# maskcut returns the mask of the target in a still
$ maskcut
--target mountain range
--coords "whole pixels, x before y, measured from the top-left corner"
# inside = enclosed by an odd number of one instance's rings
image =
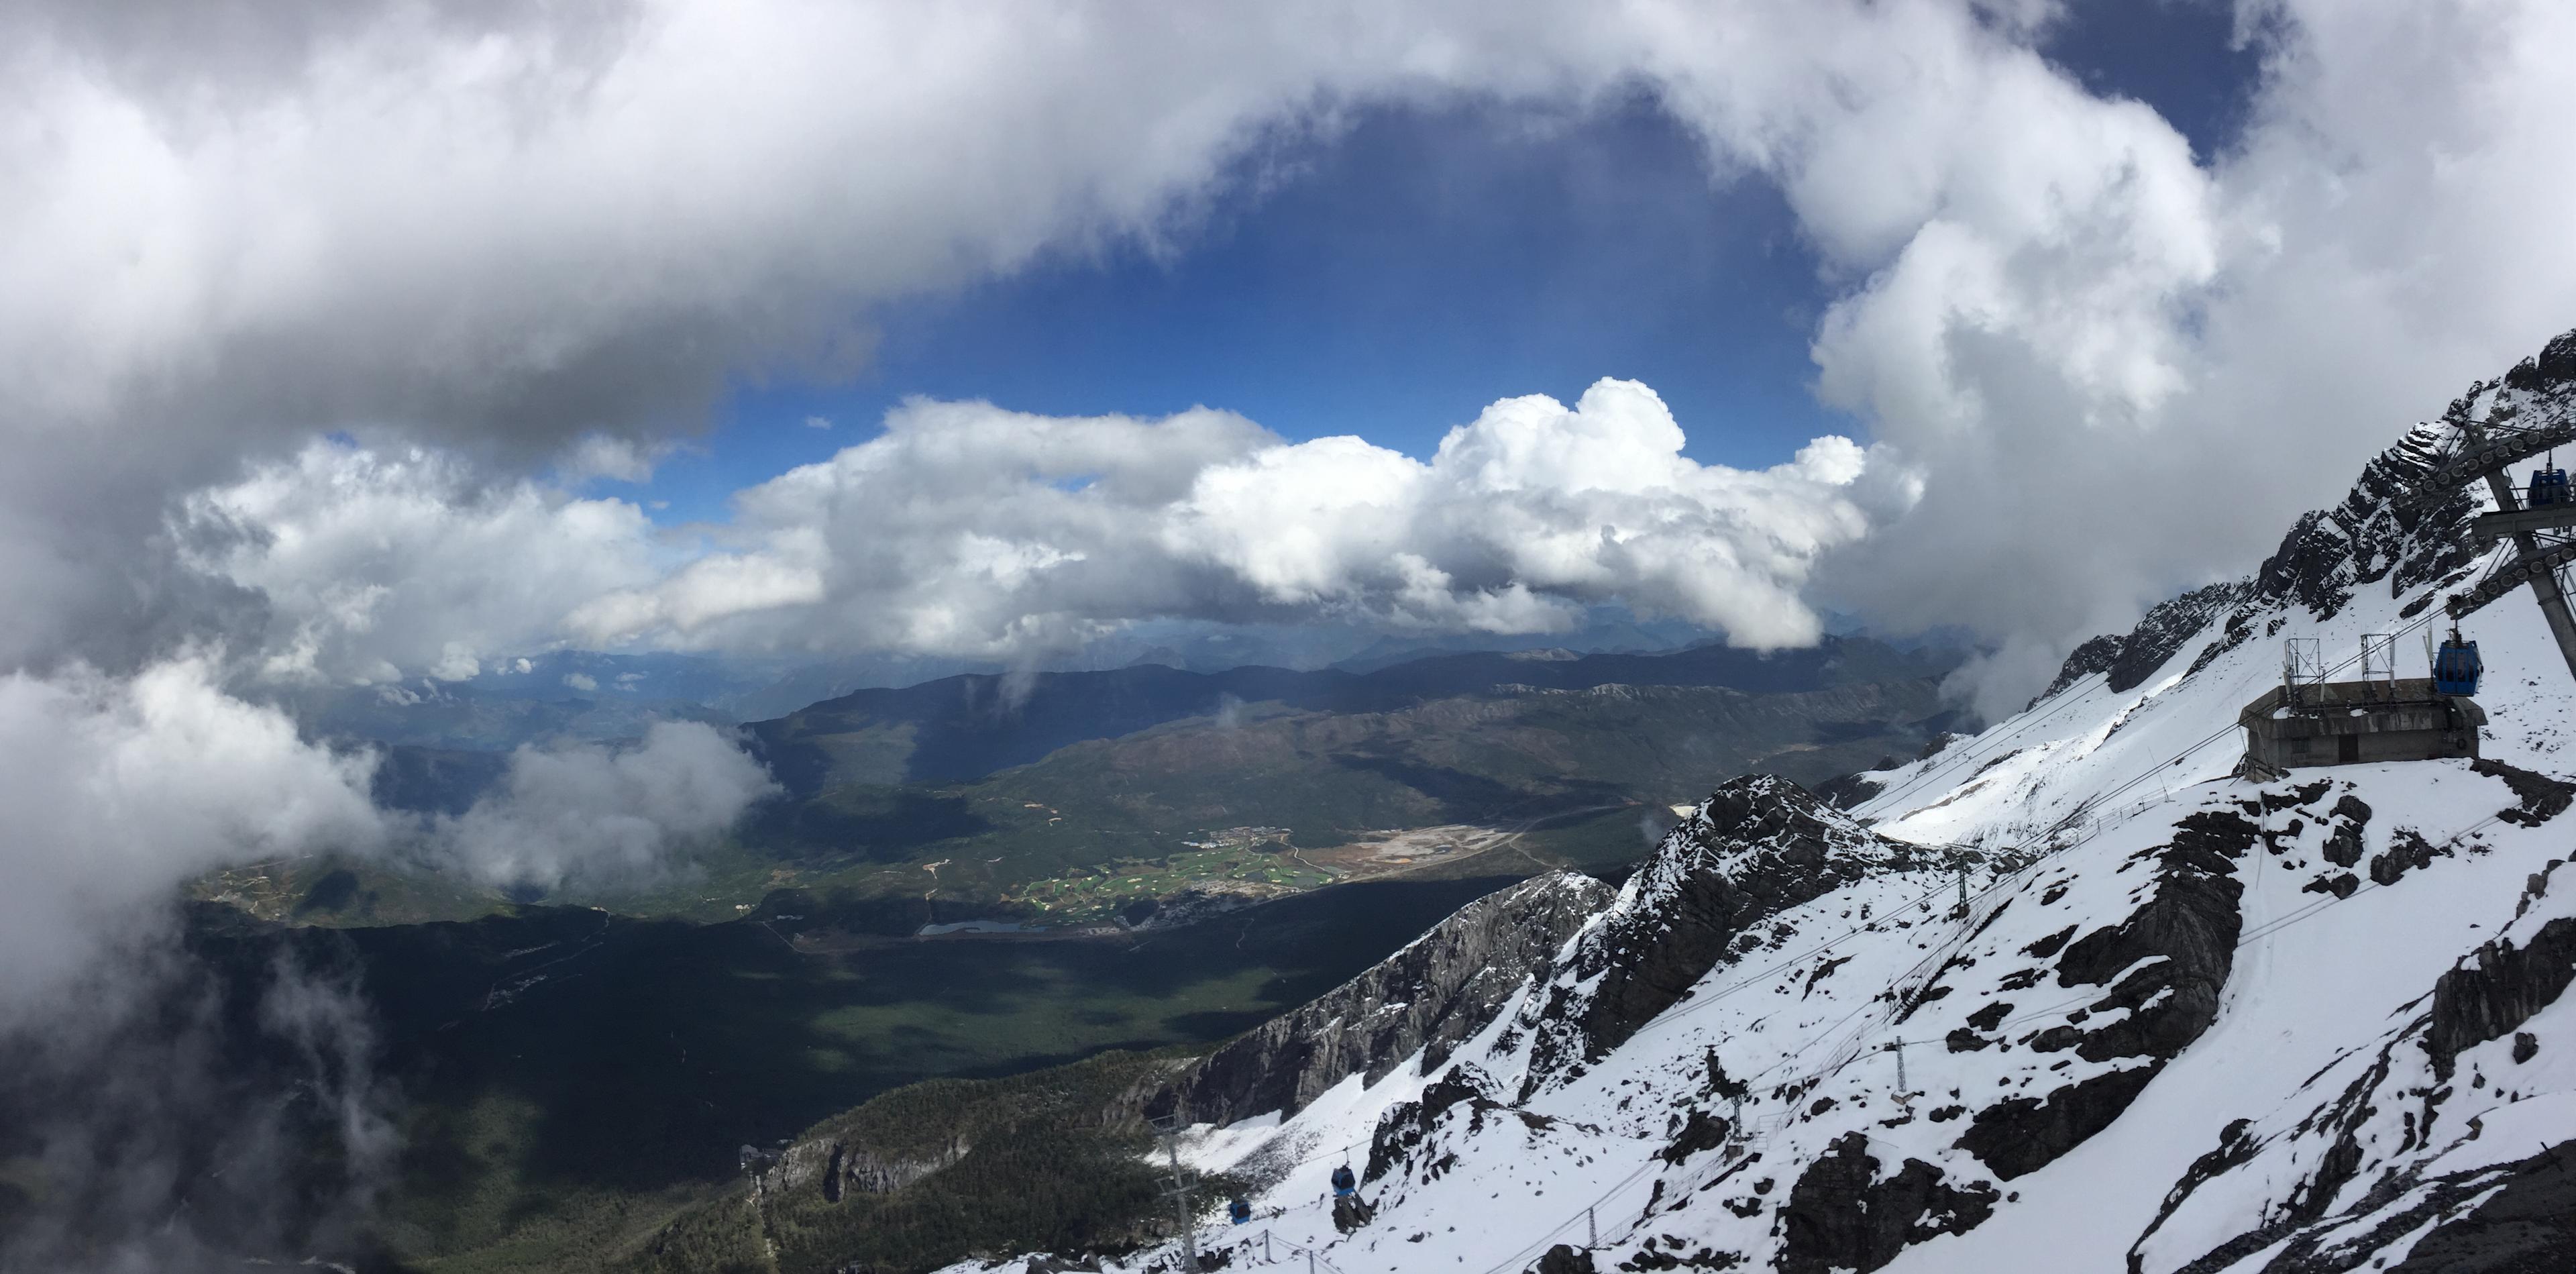
[[[1179,1269],[1183,1226],[1206,1268],[1519,1271],[2067,1269],[2169,1274],[2562,1270],[2576,1256],[2576,884],[2566,850],[2576,787],[2563,769],[2576,688],[2534,608],[2511,598],[2476,615],[2489,723],[2479,758],[2303,768],[2267,781],[2242,770],[2238,708],[2279,681],[2283,636],[2357,654],[2365,634],[2414,641],[2493,558],[2472,534],[2479,499],[2426,481],[2474,423],[2576,423],[2575,332],[2373,458],[2342,505],[2302,517],[2254,574],[2159,605],[2132,631],[2087,644],[2032,707],[1934,755],[1861,775],[1844,810],[1775,775],[1725,782],[1615,889],[1575,872],[1547,874],[1476,901],[1341,987],[1208,1053],[1093,1060],[1085,1071],[1019,1080],[1025,1117],[957,1091],[926,1124],[903,1118],[929,1095],[900,1089],[752,1164],[740,1195],[677,1220],[628,1262],[633,1268],[916,1268],[937,1258],[879,1223],[948,1207],[956,1274]],[[1178,1215],[1155,1189],[1150,1123],[1183,1127],[1168,1152],[1198,1183]],[[1244,1198],[1251,1220],[1229,1226],[1217,1204]],[[1007,1194],[1041,1203],[976,1211]]]

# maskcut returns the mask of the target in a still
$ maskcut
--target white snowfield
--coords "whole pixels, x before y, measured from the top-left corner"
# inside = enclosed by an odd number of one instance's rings
[[[1215,1197],[1197,1243],[1240,1269],[1519,1272],[1565,1244],[1552,1269],[1691,1268],[1931,1272],[2396,1269],[2432,1234],[2498,1196],[2518,1165],[2576,1137],[2576,996],[2558,996],[2490,1039],[2434,1019],[2444,975],[2529,952],[2552,921],[2576,922],[2576,819],[2459,760],[2316,768],[2267,785],[2231,777],[2243,749],[2237,709],[2279,680],[2283,637],[2318,637],[2331,665],[2358,654],[2364,633],[2400,633],[2401,675],[2424,676],[2422,632],[2441,621],[2439,598],[2477,577],[2450,570],[2400,590],[2379,541],[2330,520],[2310,541],[2352,540],[2334,614],[2253,588],[2207,615],[2138,686],[2115,692],[2100,672],[1928,759],[1873,776],[1882,791],[1852,813],[1882,837],[1978,852],[1962,886],[1957,855],[1893,855],[1837,840],[1835,854],[1879,855],[1855,881],[1760,922],[1675,1004],[1588,1064],[1532,1071],[1550,987],[1534,984],[1429,1076],[1414,1059],[1371,1087],[1356,1076],[1287,1116],[1194,1131],[1194,1165],[1262,1181],[1252,1225],[1229,1226]],[[2054,976],[2070,943],[2122,923],[2193,871],[2237,893],[2216,1017],[2167,1060],[2104,1042],[2163,1006],[2171,987],[2124,1007],[2109,989],[2154,972],[2161,955],[2072,986]],[[2485,661],[2486,758],[2563,780],[2576,687],[2526,591],[2471,617]],[[2127,1103],[2065,1153],[2005,1175],[2016,1150],[1960,1144],[1981,1111],[2093,1081]],[[1347,1234],[1335,1228],[1327,1176],[1344,1161],[1366,1172],[1382,1123],[1421,1130],[1361,1188],[1376,1215]],[[1657,903],[1651,867],[1564,949],[1560,967],[1615,918]],[[2573,384],[2554,399],[2481,387],[2472,409],[2516,406],[2527,421],[2576,401]],[[1171,1245],[1099,1264],[1109,1270],[1177,1269]],[[1672,860],[1708,831],[1704,806],[1657,852]],[[1442,1081],[1452,1104],[1432,1119],[1404,1109]],[[2249,636],[2190,671],[2235,616]],[[1819,1240],[1817,1217],[1860,1229]],[[2447,439],[2437,427],[2409,438],[2418,449]],[[1028,1259],[958,1269],[1024,1271]]]

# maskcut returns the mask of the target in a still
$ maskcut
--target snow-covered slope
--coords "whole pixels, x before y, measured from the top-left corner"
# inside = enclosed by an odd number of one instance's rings
[[[2483,563],[2465,533],[2473,498],[2412,499],[2412,482],[2456,440],[2458,422],[2511,412],[2527,422],[2576,414],[2576,333],[2499,383],[2483,384],[2373,461],[2341,507],[2302,519],[2257,574],[2158,606],[2132,633],[2087,644],[2031,709],[1931,758],[1868,778],[1876,793],[1847,813],[1777,779],[1740,779],[1715,794],[1617,895],[1539,883],[1564,938],[1549,959],[1505,961],[1515,985],[1480,984],[1470,1014],[1374,1035],[1413,1052],[1317,1067],[1329,1049],[1283,1048],[1292,1036],[1340,1031],[1349,1012],[1314,1012],[1264,1045],[1298,1068],[1292,1082],[1238,1056],[1221,1101],[1166,1101],[1210,1116],[1193,1137],[1197,1165],[1263,1183],[1246,1227],[1211,1216],[1197,1237],[1213,1261],[1345,1271],[1664,1269],[1975,1271],[2452,1271],[2576,1269],[2576,922],[2576,827],[2565,747],[2576,691],[2528,596],[2511,597],[2474,617],[2488,666],[2486,759],[2312,769],[2266,785],[2237,778],[2237,708],[2278,679],[2282,636],[2320,637],[2331,662],[2357,653],[2363,633],[2420,633]],[[1411,998],[1384,968],[1342,1002],[1399,1015]],[[1345,1160],[1361,1173],[1366,1209],[1332,1205],[1327,1177]],[[1178,1267],[1169,1245],[1100,1265],[1120,1271]]]

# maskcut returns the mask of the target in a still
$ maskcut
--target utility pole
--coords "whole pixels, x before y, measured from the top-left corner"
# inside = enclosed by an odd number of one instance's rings
[[[1587,1225],[1587,1251],[1597,1250],[1599,1246],[1597,1232],[1596,1207],[1587,1207],[1586,1213]]]
[[[1898,1086],[1897,1095],[1901,1101],[1909,1089],[1905,1070],[1904,1055],[1905,1041],[1899,1036],[1888,1047],[1896,1054]]]
[[[1185,1260],[1185,1271],[1196,1274],[1202,1269],[1195,1239],[1196,1213],[1193,1184],[1178,1157],[1178,1135],[1186,1126],[1184,1119],[1177,1111],[1153,1121],[1152,1125],[1167,1155],[1168,1172],[1166,1195],[1174,1201],[1176,1220]]]

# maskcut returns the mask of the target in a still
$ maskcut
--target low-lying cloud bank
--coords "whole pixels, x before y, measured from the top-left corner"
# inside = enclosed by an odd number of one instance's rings
[[[459,817],[434,819],[427,842],[432,852],[488,884],[505,887],[618,889],[653,884],[684,865],[674,859],[680,850],[723,833],[755,802],[780,790],[763,766],[726,732],[696,721],[654,724],[639,745],[623,749],[567,742],[515,750],[502,784]]]
[[[386,844],[386,827],[366,794],[372,759],[305,743],[285,715],[227,696],[216,684],[211,660],[194,655],[157,665],[125,680],[78,668],[50,680],[21,673],[0,677],[0,880],[0,968],[0,1023],[50,994],[97,953],[120,942],[138,913],[167,898],[179,882],[228,863],[331,849],[375,853]]]
[[[50,679],[19,673],[0,678],[0,880],[0,1031],[26,1016],[62,1009],[61,996],[104,957],[149,947],[164,932],[167,905],[180,885],[217,867],[317,853],[405,858],[502,886],[617,888],[649,883],[679,866],[680,851],[719,834],[773,787],[765,771],[726,733],[698,723],[659,724],[635,746],[568,745],[517,752],[501,785],[461,816],[423,820],[377,808],[368,798],[375,756],[305,742],[285,714],[226,694],[212,658],[194,655],[154,665],[122,680],[79,668]]]
[[[692,546],[663,542],[632,504],[559,495],[526,481],[475,487],[455,462],[422,451],[391,457],[332,442],[188,500],[174,530],[192,567],[263,598],[271,618],[264,676],[366,682],[418,671],[464,677],[494,655],[549,645],[868,651],[1011,658],[1068,650],[1134,621],[1171,618],[1234,622],[1324,620],[1428,631],[1546,632],[1572,626],[1587,603],[1614,601],[1719,627],[1747,647],[1809,645],[1821,626],[1800,595],[1816,559],[1904,509],[1913,487],[1845,438],[1821,437],[1781,467],[1747,472],[1685,459],[1683,429],[1648,386],[1604,379],[1570,407],[1542,395],[1504,400],[1450,433],[1427,463],[1347,436],[1291,444],[1237,415],[1202,408],[1161,419],[1038,417],[975,402],[912,401],[890,413],[881,436],[737,494],[733,521]]]

